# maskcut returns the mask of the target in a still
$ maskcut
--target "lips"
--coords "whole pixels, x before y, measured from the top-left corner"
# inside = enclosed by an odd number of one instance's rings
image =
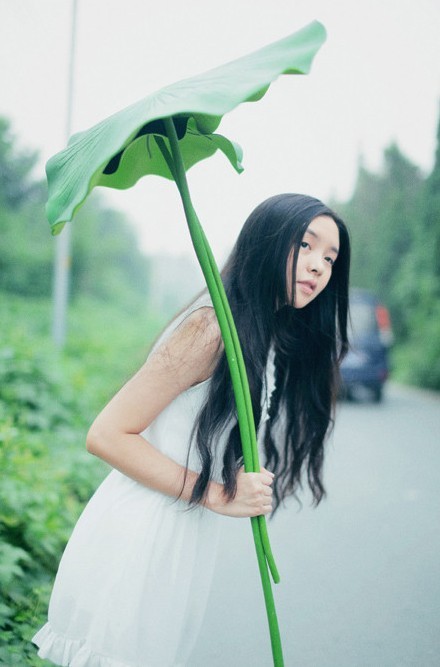
[[[316,282],[311,280],[312,281],[297,281],[297,284],[300,288],[305,294],[310,295],[315,291],[316,287]]]

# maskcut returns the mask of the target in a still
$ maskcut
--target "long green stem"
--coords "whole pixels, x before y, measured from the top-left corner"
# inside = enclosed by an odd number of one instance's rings
[[[234,349],[238,363],[241,381],[245,397],[246,407],[246,413],[251,440],[251,444],[253,465],[252,471],[259,471],[260,468],[252,405],[246,371],[242,352],[230,307],[225,293],[222,281],[209,245],[203,230],[201,227],[205,248],[209,258],[211,267],[227,318],[234,345]],[[276,564],[273,555],[269,539],[266,520],[264,516],[260,515],[254,519],[258,522],[261,540],[267,561],[274,583],[279,583],[280,578]]]
[[[242,442],[246,443],[243,449],[243,455],[246,472],[258,472],[260,467],[252,404],[246,370],[238,336],[230,307],[218,269],[206,236],[191,203],[192,211],[199,234],[202,238],[204,248],[208,258],[210,267],[209,275],[206,282],[211,284],[211,290],[217,290],[217,296],[221,298],[223,313],[226,317],[228,327],[227,336],[232,336],[232,343],[240,377],[240,385],[239,390],[242,394],[241,398],[245,403],[245,411],[246,423],[241,423],[241,430]],[[257,518],[261,540],[267,561],[274,583],[279,583],[280,579],[270,544],[265,516],[261,515]],[[157,136],[156,141],[177,184],[178,177],[172,155],[170,154],[163,138]]]
[[[220,279],[218,284],[215,278],[206,248],[209,247],[205,238],[199,221],[191,201],[185,170],[182,160],[173,122],[169,119],[164,119],[165,126],[169,137],[172,154],[171,156],[162,137],[157,137],[156,141],[173,176],[180,192],[191,237],[195,251],[207,283],[219,323],[231,374],[238,415],[246,414],[246,403],[234,343],[225,311],[222,298],[218,288],[219,283],[223,286]],[[246,471],[254,471],[254,454],[252,450],[251,433],[249,427],[249,419],[239,419],[239,424],[245,467]]]
[[[246,467],[245,461],[245,470],[257,472],[260,471],[260,467],[256,434],[252,405],[247,375],[242,352],[234,321],[221,278],[209,245],[202,228],[202,234],[204,241],[205,249],[207,253],[214,278],[222,300],[222,306],[224,308],[233,342],[235,355],[237,360],[246,409],[247,429],[251,443],[251,448],[252,468]],[[274,583],[279,583],[280,578],[271,548],[267,530],[266,520],[263,514],[255,519],[259,525],[259,529],[264,550],[267,561]]]
[[[249,471],[259,471],[258,452],[256,443],[255,428],[248,384],[241,349],[232,316],[220,276],[207,241],[192,205],[182,158],[174,125],[172,118],[165,118],[164,122],[171,149],[171,157],[162,139],[158,143],[179,189],[194,248],[206,280],[219,323],[231,376],[236,403],[245,469]],[[251,522],[265,601],[270,633],[273,658],[275,667],[283,667],[284,663],[283,659],[280,635],[271,585],[267,567],[269,561],[274,581],[280,580],[274,563],[266,528],[265,516],[252,518]]]

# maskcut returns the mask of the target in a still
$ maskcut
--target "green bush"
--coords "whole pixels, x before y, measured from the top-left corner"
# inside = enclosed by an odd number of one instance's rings
[[[140,307],[123,310],[109,304],[81,299],[70,309],[68,340],[63,354],[55,351],[48,335],[51,312],[50,304],[44,301],[31,301],[1,294],[0,311],[4,334],[0,352],[0,665],[43,665],[29,639],[45,621],[51,587],[61,554],[73,527],[85,503],[108,471],[106,465],[87,454],[84,445],[86,432],[92,419],[116,390],[142,362],[160,323]]]
[[[397,348],[393,353],[393,363],[396,368],[394,377],[403,382],[434,390],[440,390],[440,303],[433,303],[429,317],[420,318],[418,325],[414,323],[411,337],[407,343]]]
[[[0,625],[4,648],[9,658],[16,654],[17,663],[8,660],[0,653],[0,664],[23,664],[23,658],[35,653],[29,641],[38,624],[43,621],[49,593],[49,585],[72,526],[81,509],[80,495],[84,495],[84,481],[80,479],[80,488],[76,493],[74,471],[81,468],[79,459],[81,455],[71,451],[68,465],[65,457],[62,465],[54,455],[53,446],[48,437],[49,432],[25,432],[12,425],[12,420],[0,426],[0,467],[2,471],[2,481],[0,487],[0,586],[2,593],[2,604],[0,608]],[[95,467],[94,476],[90,475],[89,494],[100,477]]]
[[[2,473],[0,488],[0,585],[1,592],[0,623],[3,643],[0,664],[21,664],[36,652],[28,642],[37,627],[43,621],[48,599],[49,585],[70,532],[81,510],[83,502],[88,498],[104,474],[104,466],[94,461],[87,461],[83,445],[85,427],[80,424],[72,391],[61,390],[61,382],[54,379],[52,371],[45,369],[42,361],[8,347],[2,350],[0,356],[0,405],[2,416],[0,423],[0,469]]]

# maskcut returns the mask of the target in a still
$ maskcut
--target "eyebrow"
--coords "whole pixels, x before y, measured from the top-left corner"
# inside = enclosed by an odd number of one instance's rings
[[[319,235],[315,232],[312,229],[308,228],[305,233],[308,233],[314,237],[319,240]],[[331,250],[337,255],[339,254],[339,249],[333,246],[331,246],[330,249]]]

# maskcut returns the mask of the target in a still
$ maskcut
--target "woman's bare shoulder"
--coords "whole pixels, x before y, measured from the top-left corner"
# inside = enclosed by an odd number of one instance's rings
[[[178,377],[190,386],[206,380],[212,373],[223,350],[220,330],[214,308],[207,306],[203,306],[190,313],[176,328],[168,338],[156,348],[150,361],[160,364],[166,372]]]

